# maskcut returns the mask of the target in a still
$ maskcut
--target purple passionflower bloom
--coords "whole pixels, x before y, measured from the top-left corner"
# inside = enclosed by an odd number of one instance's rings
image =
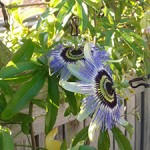
[[[70,64],[76,64],[79,60],[84,63],[85,60],[84,55],[84,47],[81,45],[79,45],[77,50],[72,46],[64,46],[63,44],[59,44],[57,47],[50,51],[50,54],[49,52],[48,56],[50,59],[50,69],[54,72],[51,74],[53,74],[59,71],[60,76],[61,80],[66,80],[70,77],[71,73],[69,71],[67,67]],[[91,43],[90,42],[90,46],[92,53],[95,51],[99,51],[99,49],[95,44]],[[100,52],[103,53],[105,53],[105,55],[101,55],[103,58],[100,60],[107,60],[109,56],[106,54],[104,50]]]
[[[121,100],[119,96],[117,95],[113,86],[114,85],[110,68],[108,65],[104,65],[103,62],[105,62],[107,58],[106,52],[102,51],[96,51],[92,54],[90,45],[87,43],[84,48],[84,57],[85,59],[84,63],[80,62],[79,62],[75,65],[72,64],[68,65],[68,69],[73,75],[79,79],[79,81],[78,82],[74,82],[60,81],[60,85],[65,89],[69,91],[88,95],[82,101],[81,109],[77,117],[78,120],[81,121],[88,117],[91,114],[92,118],[88,131],[90,140],[93,140],[94,134],[97,129],[99,129],[102,131],[109,129],[111,129],[115,124],[115,123],[119,121],[120,117]],[[101,55],[104,54],[104,56]]]

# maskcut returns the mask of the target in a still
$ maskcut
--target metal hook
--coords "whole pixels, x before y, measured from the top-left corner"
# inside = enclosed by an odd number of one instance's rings
[[[78,20],[79,19],[75,16],[74,15],[71,19],[70,23],[71,27],[71,33],[70,31],[71,36],[78,36],[79,32],[78,25],[79,25]]]
[[[135,78],[129,81],[129,83],[132,88],[136,88],[140,86],[144,86],[146,88],[150,88],[150,84],[146,83],[140,83],[136,85],[133,85],[134,82],[141,81],[145,81],[149,79],[150,79],[150,74],[146,75],[148,76],[138,77],[140,78]]]

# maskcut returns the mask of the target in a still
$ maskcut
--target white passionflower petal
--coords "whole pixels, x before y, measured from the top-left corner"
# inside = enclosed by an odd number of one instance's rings
[[[63,81],[67,81],[69,78],[71,74],[65,66],[61,71],[60,80]]]
[[[69,64],[67,67],[71,74],[72,74],[80,80],[88,83],[90,81],[82,76],[81,75],[79,71],[80,71],[80,66],[75,65],[73,64]]]
[[[87,61],[92,62],[93,62],[92,55],[91,48],[89,43],[86,43],[84,47],[84,56]]]
[[[79,47],[78,51],[77,49],[76,51],[73,46],[68,46],[68,47],[64,45],[60,44],[57,46],[47,54],[49,66],[51,68],[52,72],[52,73],[49,74],[52,75],[56,73],[56,72],[63,73],[61,76],[61,80],[67,80],[71,74],[70,73],[68,77],[68,71],[66,71],[68,63],[69,64],[76,64],[79,60],[84,62],[84,60],[83,47]],[[65,76],[65,72],[67,73]]]
[[[83,94],[88,94],[93,92],[93,88],[90,88],[93,86],[90,84],[84,84],[76,82],[68,82],[60,80],[60,82],[59,82],[62,87],[67,90],[73,92]]]
[[[89,129],[88,130],[88,134],[90,141],[94,141],[94,137],[97,127],[96,128],[96,123],[90,123]]]
[[[79,121],[83,121],[85,119],[91,114],[95,111],[95,107],[91,107],[93,108],[87,108],[81,109],[77,117],[78,122]]]

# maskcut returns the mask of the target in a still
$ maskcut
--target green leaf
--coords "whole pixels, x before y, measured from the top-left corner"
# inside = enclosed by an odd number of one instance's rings
[[[68,0],[64,0],[62,1],[61,1],[54,7],[57,8],[60,10],[67,1]]]
[[[67,144],[65,139],[61,145],[60,150],[67,150]]]
[[[40,45],[41,43],[41,45],[44,50],[47,49],[48,36],[48,32],[41,32],[39,35]]]
[[[108,63],[118,63],[122,62],[123,58],[116,60],[107,60]]]
[[[96,148],[91,146],[81,146],[80,145],[79,150],[96,150]]]
[[[23,0],[12,0],[11,4],[22,4],[23,2]]]
[[[79,147],[84,145],[84,141],[81,141],[78,143],[73,147],[71,146],[72,147],[68,149],[70,150],[79,150]]]
[[[79,142],[83,140],[86,140],[88,137],[88,130],[89,126],[86,127],[81,130],[80,131],[75,137],[72,143],[72,148],[74,146]]]
[[[122,71],[122,67],[120,63],[113,63],[113,64],[120,73]],[[118,60],[118,57],[114,51],[112,54],[112,56],[114,60]]]
[[[48,7],[45,11],[45,12],[40,15],[40,19],[38,21],[36,27],[36,29],[37,31],[40,26],[42,22],[43,21],[50,15],[58,11],[60,9],[56,8],[52,9]]]
[[[121,28],[121,32],[123,32],[127,33],[130,37],[134,38],[134,39],[136,43],[142,45],[140,46],[145,46],[144,40],[143,40],[142,36],[141,36],[138,34],[134,32],[132,31],[134,30],[123,28]]]
[[[17,113],[17,114],[10,118],[10,119],[4,121],[9,122],[17,123],[26,122],[31,122],[33,120],[32,117],[31,117],[27,114],[21,113]]]
[[[34,48],[34,53],[35,53],[39,54],[37,53],[41,54],[42,53],[43,55],[43,51],[41,46],[40,43],[33,42]]]
[[[13,93],[12,89],[11,88],[7,83],[6,81],[0,80],[0,90],[1,88],[5,96],[7,96],[11,97]]]
[[[133,134],[134,128],[133,127],[129,122],[122,118],[120,118],[119,123],[121,125],[127,130],[130,136],[131,139]]]
[[[46,19],[50,13],[50,9],[49,8],[45,9],[45,11],[40,15],[40,19],[38,21],[36,27],[36,29],[37,31],[40,26],[42,21]]]
[[[113,129],[112,127],[112,132],[115,139],[116,140],[120,150],[132,150],[131,144],[130,143],[126,136],[122,133],[120,129],[116,127],[114,127]]]
[[[21,114],[24,115],[25,118],[21,120],[22,122],[21,127],[21,131],[25,134],[31,134],[30,131],[30,125],[33,120],[33,118],[31,116],[27,115],[25,117],[25,114]]]
[[[11,137],[9,129],[2,129],[1,125],[0,127],[0,146],[1,150],[14,150],[14,146],[12,137]]]
[[[67,23],[72,14],[72,9],[75,4],[75,0],[70,0],[66,1],[66,2],[61,8],[59,11],[58,15],[57,16],[57,22],[56,27],[58,33],[64,26],[65,28],[65,26]]]
[[[110,46],[110,48],[113,44],[113,40],[114,30],[113,29],[111,30],[107,30],[106,33],[105,42],[105,46]]]
[[[27,72],[29,73],[26,72],[18,74],[16,76],[9,78],[5,78],[4,81],[10,81],[12,85],[13,84],[20,84],[29,80],[35,75],[35,70],[34,72],[32,71]]]
[[[0,40],[0,69],[4,66],[9,62],[10,59],[11,61],[12,53],[6,46],[7,45],[4,45]]]
[[[48,134],[52,129],[56,121],[57,116],[58,112],[59,104],[59,93],[58,84],[55,77],[53,76],[49,76],[48,79],[48,93],[47,108],[48,110],[46,115],[45,124],[45,133]]]
[[[5,122],[14,123],[21,123],[21,131],[25,134],[29,134],[30,129],[29,124],[33,121],[32,116],[31,118],[28,114],[18,113],[12,117],[11,118],[6,120],[4,119]]]
[[[132,36],[129,36],[131,35],[126,32],[122,32],[118,31],[115,33],[120,33],[118,34],[122,36],[121,37],[128,46],[136,53],[140,56],[143,57],[143,53],[142,48],[138,46],[138,45],[134,43]]]
[[[84,0],[85,3],[90,7],[91,7],[97,11],[97,12],[100,11],[100,9],[99,11],[100,5],[96,3],[91,1],[92,0]],[[101,3],[101,0],[100,1],[99,3]]]
[[[19,89],[18,90],[14,95],[11,100],[6,107],[2,115],[3,120],[4,119],[7,119],[11,117],[22,109],[40,90],[42,88],[46,78],[46,72],[40,71],[38,71],[35,75],[31,80],[32,81],[27,82]]]
[[[113,13],[113,12],[109,10],[109,12],[107,16],[110,24],[113,25],[114,23],[114,18],[111,13]]]
[[[118,7],[116,7],[115,14],[115,20],[116,22],[120,21],[121,16],[123,12],[125,6],[123,1],[118,1]]]
[[[81,1],[83,0],[77,0],[77,13],[79,18],[81,19],[80,22],[81,23],[79,27],[80,27],[80,28],[83,33],[86,29],[89,21],[88,18],[88,9],[86,4]]]
[[[13,16],[14,21],[20,25],[21,27],[22,25],[22,20],[20,14],[20,8],[13,8],[8,10],[9,14]],[[17,5],[19,4],[17,2],[14,2],[10,4]]]
[[[146,11],[148,12],[145,12],[143,17],[140,22],[140,25],[142,29],[145,29],[149,27],[150,25],[150,20],[149,22],[150,15],[150,11]],[[149,5],[149,4],[148,3],[148,5]]]
[[[48,65],[48,59],[46,55],[44,53],[42,56],[38,58],[38,62],[46,66]]]
[[[101,24],[104,29],[106,29],[113,28],[114,25],[109,23],[109,21],[107,17],[103,17],[102,19],[101,17]]]
[[[46,108],[46,104],[45,100],[38,99],[34,99],[33,98],[32,103],[40,107],[41,108],[45,109]]]
[[[44,13],[42,13],[39,20],[38,21],[36,28],[37,30],[40,26],[41,22],[47,18],[50,14],[54,14],[55,12],[60,11],[63,6],[66,2],[68,0],[62,0],[64,1],[60,1],[53,9],[49,8],[46,9]]]
[[[32,9],[28,9],[28,11],[24,11],[20,14],[21,16],[22,21],[27,22],[25,20],[30,18],[31,17],[36,16],[42,13],[43,13],[44,8],[38,8],[40,7],[36,8],[38,7],[33,7]]]
[[[103,131],[102,133],[101,131],[98,139],[98,150],[109,150],[110,146],[110,140],[109,136],[108,131]]]
[[[29,126],[29,122],[30,124],[33,120],[32,117],[31,117],[27,114],[22,113],[18,113],[11,118],[7,120],[3,120],[6,122],[13,123],[21,123],[21,131],[25,134],[29,134],[30,127]]]
[[[149,64],[150,60],[150,54],[149,49],[148,49],[144,51],[144,60],[145,70],[146,74],[150,74],[150,68]]]
[[[20,48],[21,49],[18,49],[16,53],[14,55],[12,59],[13,62],[15,63],[20,62],[24,62],[29,61],[32,56],[34,49],[34,47],[31,39],[25,39],[24,38],[23,43]]]
[[[66,98],[66,99],[69,104],[71,111],[73,115],[76,115],[78,111],[77,108],[77,103],[74,93],[70,92],[65,90]]]
[[[88,28],[93,38],[95,36],[96,34],[96,33],[95,29],[92,25],[90,21],[88,21]]]
[[[7,105],[5,97],[2,93],[0,96],[0,113],[2,113],[6,106]]]
[[[68,109],[67,107],[64,113],[64,115],[65,117],[71,114],[71,110],[69,106]]]
[[[30,128],[29,123],[23,122],[21,125],[21,131],[25,134],[30,134]]]
[[[25,71],[32,70],[34,70],[38,68],[39,67],[36,63],[32,62],[21,62],[14,64],[13,62],[10,66],[2,68],[0,71],[0,79],[3,78],[9,78],[14,76]]]

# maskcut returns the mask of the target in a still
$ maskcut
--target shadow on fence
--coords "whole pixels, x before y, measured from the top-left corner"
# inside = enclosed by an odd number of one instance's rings
[[[122,110],[122,113],[127,120],[132,124],[134,128],[134,132],[132,137],[130,140],[129,134],[125,131],[123,127],[119,127],[128,138],[129,138],[133,148],[133,150],[149,150],[150,146],[150,94],[150,89],[143,89],[141,88],[136,91],[134,95],[128,92],[127,93],[129,96],[129,100],[128,102],[124,102],[124,106]],[[71,116],[65,117],[63,116],[65,108],[67,108],[67,104],[62,104],[60,107],[56,122],[55,127],[58,127],[58,133],[56,137],[56,139],[61,141],[66,140],[68,145],[70,144],[72,139],[81,129],[89,124],[90,120],[90,118],[83,121],[84,122],[79,122],[77,121],[75,116]],[[36,118],[34,122],[34,126],[36,143],[38,147],[44,147],[45,143],[44,142],[45,137],[44,130],[44,125],[45,119],[44,114],[45,116],[45,110],[43,110],[34,106],[34,111],[33,116]],[[29,145],[30,143],[30,138],[27,138],[27,136],[22,134],[19,134],[19,135],[15,140],[16,145],[18,145],[15,149],[16,150],[30,150],[29,146],[24,148],[20,146],[19,145]],[[110,150],[119,150],[119,149],[113,137],[111,132],[110,131],[110,135],[111,145]],[[140,121],[136,119],[134,115],[129,114],[135,107],[139,107],[139,111]],[[14,135],[20,131],[20,127],[16,125],[12,127],[13,136]],[[97,147],[97,139],[98,135],[97,135],[94,142],[89,144],[93,146]]]

